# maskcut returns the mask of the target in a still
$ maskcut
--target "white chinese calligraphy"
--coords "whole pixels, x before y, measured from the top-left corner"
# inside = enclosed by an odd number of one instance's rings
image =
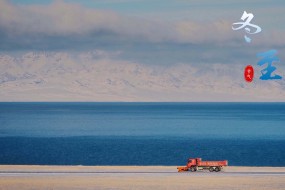
[[[244,28],[245,32],[249,34],[256,34],[260,32],[261,32],[261,28],[258,26],[250,23],[254,16],[252,13],[247,13],[245,10],[241,18],[241,20],[245,21],[243,22],[238,22],[231,24],[233,25],[232,28],[234,30],[239,30],[243,28]],[[246,42],[249,43],[251,42],[251,38],[249,38],[249,37],[245,35],[244,37]],[[252,28],[256,29],[252,32]],[[234,27],[235,26],[237,27]]]

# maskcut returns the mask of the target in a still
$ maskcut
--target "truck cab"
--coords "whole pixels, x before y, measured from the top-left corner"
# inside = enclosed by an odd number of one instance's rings
[[[200,158],[189,158],[187,163],[187,167],[189,168],[198,166],[202,159]]]

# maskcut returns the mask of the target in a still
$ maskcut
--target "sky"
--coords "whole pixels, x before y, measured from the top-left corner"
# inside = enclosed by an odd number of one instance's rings
[[[83,0],[79,1],[73,0],[2,0],[0,4],[0,54],[17,55],[32,51],[37,52],[65,52],[77,54],[90,51],[98,50],[113,54],[117,51],[115,58],[147,65],[172,66],[178,64],[200,65],[223,64],[229,65],[233,64],[256,65],[258,60],[256,54],[272,49],[276,49],[282,65],[285,65],[285,15],[285,2],[281,0],[242,0],[238,1],[234,0],[221,1],[217,0],[205,0],[201,1],[191,0]],[[234,22],[239,22],[244,11],[255,14],[252,23],[262,27],[262,32],[251,36],[252,42],[247,44],[244,39],[245,30],[233,31],[231,27]]]
[[[0,51],[8,52],[29,50],[38,51],[51,51],[66,50],[85,51],[91,49],[100,49],[116,51],[121,50],[123,58],[141,61],[144,57],[146,62],[152,64],[156,62],[157,64],[181,62],[234,62],[242,57],[246,60],[257,50],[261,51],[273,48],[283,51],[285,39],[284,35],[285,17],[281,16],[285,10],[284,1],[277,0],[273,1],[256,0],[252,1],[234,1],[230,0],[223,3],[216,0],[205,0],[199,3],[192,0],[178,0],[174,1],[164,0],[92,0],[74,1],[76,0],[57,1],[45,0],[41,1],[29,0],[5,0],[0,2],[0,41]],[[254,13],[254,21],[264,30],[258,35],[253,36],[253,40],[249,47],[243,40],[244,31],[231,31],[231,23],[238,22],[244,10]],[[195,56],[198,52],[206,52],[207,55]],[[160,60],[152,59],[160,56]]]

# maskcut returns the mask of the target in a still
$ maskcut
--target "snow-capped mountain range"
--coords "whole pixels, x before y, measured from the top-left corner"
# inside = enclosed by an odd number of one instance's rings
[[[119,52],[108,53],[98,50],[78,53],[56,52],[31,52],[13,56],[6,54],[0,54],[0,101],[285,101],[285,85],[284,78],[281,80],[263,81],[259,80],[259,71],[256,69],[256,75],[252,83],[245,82],[243,78],[243,70],[245,65],[223,64],[182,64],[164,65],[158,64],[148,65],[119,59],[115,57]],[[285,77],[284,67],[278,72]]]

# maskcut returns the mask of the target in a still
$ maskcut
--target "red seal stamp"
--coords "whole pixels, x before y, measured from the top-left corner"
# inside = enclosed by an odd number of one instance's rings
[[[249,65],[245,67],[244,72],[244,77],[247,82],[252,82],[253,80],[254,74],[254,70],[252,66],[250,65]]]

